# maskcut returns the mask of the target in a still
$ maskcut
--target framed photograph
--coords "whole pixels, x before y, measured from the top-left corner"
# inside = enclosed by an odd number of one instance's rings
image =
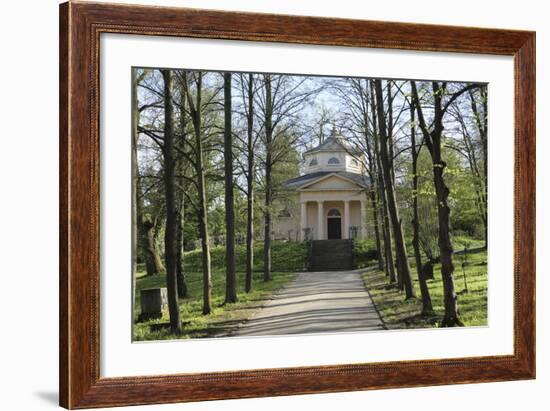
[[[70,2],[60,5],[60,405],[69,409],[514,380],[535,378],[535,32],[199,10],[194,9]]]

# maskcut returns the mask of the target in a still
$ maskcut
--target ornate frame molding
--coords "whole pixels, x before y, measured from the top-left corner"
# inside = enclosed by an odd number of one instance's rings
[[[70,2],[60,5],[60,404],[67,408],[83,408],[329,392],[527,379],[535,378],[535,32],[322,18],[199,10],[193,9]],[[99,369],[99,100],[99,54],[101,33],[112,33],[277,42],[447,52],[479,53],[513,56],[515,63],[515,246],[514,355],[503,356],[309,367],[171,375],[148,377],[100,378]]]

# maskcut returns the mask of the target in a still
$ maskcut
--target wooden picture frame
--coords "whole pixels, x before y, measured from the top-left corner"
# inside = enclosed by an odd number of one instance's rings
[[[60,5],[60,404],[67,409],[269,396],[528,379],[535,378],[535,32],[368,21],[198,10],[193,9],[69,2]],[[513,56],[515,76],[515,149],[514,328],[514,355],[324,366],[116,378],[99,378],[99,231],[99,54],[101,33],[123,33],[127,34],[222,39],[445,52],[477,53]]]

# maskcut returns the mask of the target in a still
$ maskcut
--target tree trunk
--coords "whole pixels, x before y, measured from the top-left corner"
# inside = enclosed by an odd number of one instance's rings
[[[248,159],[247,182],[247,226],[246,249],[246,263],[245,286],[245,290],[248,294],[252,289],[254,256],[254,196],[255,160],[253,131],[254,123],[254,105],[253,74],[249,74],[248,85],[248,102],[247,125],[247,155]]]
[[[484,226],[484,236],[485,248],[487,248],[488,242],[487,204],[487,175],[488,171],[487,142],[488,128],[487,105],[487,86],[480,88],[480,93],[482,112],[478,109],[473,92],[470,90],[469,95],[472,109],[476,122],[482,144],[483,170],[482,189],[482,193],[480,196],[482,219]],[[481,173],[477,172],[478,176]]]
[[[386,83],[386,91],[388,98],[387,122],[386,134],[388,141],[388,156],[390,171],[392,185],[395,187],[395,175],[394,154],[393,129],[393,105],[392,82],[393,81],[389,80]],[[403,277],[401,274],[404,271],[398,267],[401,263],[396,251],[394,263],[397,268],[397,289],[398,287],[402,292],[405,288]]]
[[[411,154],[412,158],[413,190],[413,217],[412,221],[413,231],[413,244],[417,274],[421,293],[422,303],[422,315],[428,315],[433,314],[433,308],[425,276],[423,274],[423,269],[420,248],[419,223],[418,202],[418,185],[417,162],[420,149],[416,150],[416,136],[415,132],[416,128],[414,110],[414,104],[410,104],[411,128]]]
[[[402,226],[402,222],[399,216],[395,195],[388,152],[388,140],[384,113],[383,98],[381,80],[374,80],[376,99],[378,122],[378,127],[380,138],[380,156],[382,164],[384,180],[387,196],[388,207],[393,229],[397,260],[397,268],[405,289],[406,298],[411,298],[415,296],[405,244]]]
[[[370,83],[371,103],[371,107],[374,142],[374,157],[376,164],[378,188],[378,196],[382,212],[382,228],[384,240],[385,266],[385,272],[391,284],[396,282],[395,268],[393,262],[393,254],[391,233],[390,229],[386,193],[382,172],[382,165],[380,160],[379,139],[379,135],[377,125],[377,115],[375,107],[374,90],[372,81]]]
[[[271,280],[271,209],[272,200],[271,175],[271,166],[266,165],[266,184],[264,220],[264,281],[268,281]],[[269,159],[272,156],[268,156]]]
[[[210,314],[212,310],[212,287],[211,260],[209,242],[206,193],[205,178],[205,170],[203,157],[202,134],[202,123],[201,119],[202,111],[202,72],[196,72],[196,102],[193,103],[192,95],[188,87],[188,81],[185,74],[182,81],[187,100],[191,116],[194,132],[195,146],[193,150],[196,158],[193,165],[195,170],[197,190],[197,203],[195,207],[198,221],[199,233],[201,244],[201,258],[203,274],[202,282],[203,284],[203,306],[202,311],[204,315]]]
[[[387,84],[387,99],[388,103],[387,118],[387,126],[388,148],[390,169],[392,181],[393,186],[395,187],[395,178],[394,155],[394,151],[393,130],[394,126],[393,117],[393,102],[392,85],[392,81],[388,79]]]
[[[232,116],[232,106],[231,101],[232,97],[231,93],[232,81],[230,72],[226,72],[224,75],[224,155],[225,180],[225,212],[226,234],[226,290],[225,303],[235,303],[237,299],[236,274],[235,249],[235,225],[234,206],[233,155]]]
[[[369,143],[367,146],[369,153],[369,180],[372,188],[369,192],[369,196],[371,200],[371,204],[372,208],[376,247],[377,257],[378,266],[379,270],[383,271],[385,267],[385,261],[384,254],[382,248],[380,236],[379,221],[377,199],[376,192],[374,187],[376,186],[375,177],[377,174],[377,168],[374,164],[374,160],[375,156],[371,152],[371,148]]]
[[[203,309],[202,311],[204,315],[210,314],[212,310],[211,299],[212,282],[211,277],[211,261],[209,243],[209,236],[207,226],[207,215],[206,204],[205,187],[204,174],[199,179],[199,199],[200,203],[198,212],[199,222],[199,233],[201,237],[202,262],[203,276]]]
[[[162,260],[158,252],[155,232],[156,228],[156,222],[149,216],[144,216],[141,192],[141,179],[139,175],[137,153],[136,151],[134,160],[135,168],[134,184],[135,196],[135,209],[137,245],[142,250],[145,263],[147,276],[155,275],[164,271]],[[138,253],[136,247],[134,252]]]
[[[203,280],[203,309],[202,311],[204,315],[210,314],[212,310],[211,295],[212,291],[211,260],[209,242],[207,208],[205,178],[205,174],[203,162],[203,154],[201,126],[201,102],[202,86],[202,73],[199,71],[197,82],[197,95],[196,106],[194,111],[193,120],[195,135],[196,165],[196,169],[198,193],[198,214],[199,232],[201,239],[202,258]]]
[[[394,128],[393,119],[393,104],[392,81],[388,79],[386,86],[388,110],[387,111],[387,118],[385,122],[387,125],[386,130],[388,154],[388,161],[390,172],[392,188],[395,187],[395,178],[394,155],[393,126]],[[397,253],[397,245],[396,248],[396,259],[391,261],[398,267],[397,272],[397,285],[399,290],[403,291],[405,287],[404,280],[402,275],[403,269],[399,267],[401,262]]]
[[[432,82],[434,105],[434,121],[430,131],[427,127],[419,101],[415,82],[411,81],[412,93],[422,131],[432,159],[434,184],[438,203],[438,241],[440,253],[440,259],[444,293],[444,300],[445,314],[440,326],[447,327],[464,325],[459,317],[458,300],[454,285],[454,267],[452,259],[453,251],[449,231],[450,226],[449,221],[450,210],[448,204],[449,190],[444,181],[444,170],[446,165],[441,156],[441,139],[443,131],[443,120],[442,97],[444,93],[440,90],[446,86],[440,86],[438,82]]]
[[[376,156],[373,150],[371,139],[376,139],[375,133],[376,127],[373,127],[373,133],[369,133],[368,92],[365,88],[364,99],[363,122],[366,151],[368,162],[368,174],[371,187],[369,191],[369,196],[371,200],[374,227],[377,258],[378,266],[379,270],[383,271],[385,267],[385,260],[382,249],[380,236],[378,216],[376,193],[375,187],[376,185],[377,165],[375,163]]]
[[[436,154],[433,158],[434,166],[434,181],[438,203],[439,239],[440,258],[442,275],[444,286],[444,295],[445,315],[441,326],[450,327],[457,325],[463,325],[459,317],[458,300],[454,285],[454,267],[452,258],[453,250],[449,233],[449,222],[450,210],[448,204],[448,199],[449,191],[444,181],[443,174],[446,163],[442,160],[440,155]]]
[[[182,194],[179,199],[177,219],[177,249],[176,262],[177,278],[178,298],[187,298],[188,289],[185,276],[184,265],[184,220],[185,204],[184,195]]]
[[[487,231],[488,227],[487,218],[487,208],[486,185],[486,180],[484,175],[479,170],[477,155],[475,149],[474,144],[468,132],[463,131],[463,136],[466,149],[466,154],[469,164],[472,176],[474,177],[474,183],[476,195],[476,202],[480,216],[484,226],[484,232],[485,248],[487,245]],[[482,133],[481,129],[479,133]]]
[[[393,255],[392,235],[391,234],[389,218],[386,197],[384,185],[379,183],[380,185],[379,196],[382,200],[381,205],[383,217],[382,221],[383,223],[384,244],[385,260],[385,271],[388,275],[390,284],[396,283],[397,280],[395,270]],[[381,173],[379,170],[379,182],[382,178]]]
[[[269,74],[264,75],[266,91],[266,114],[265,122],[266,144],[265,186],[264,232],[264,281],[268,281],[271,280],[271,218],[272,196],[272,148],[271,144],[273,131],[272,126],[272,101],[271,78]]]
[[[171,71],[167,70],[161,70],[164,81],[164,143],[163,147],[164,155],[164,178],[166,210],[165,247],[165,252],[167,281],[168,301],[171,332],[179,335],[182,331],[182,324],[180,318],[177,289],[176,254],[177,216],[177,212],[175,190],[175,169],[173,123],[172,125],[173,109],[171,87]]]
[[[444,298],[445,314],[441,325],[445,327],[450,327],[463,324],[459,317],[458,298],[455,290],[454,281],[453,249],[450,237],[450,209],[448,205],[448,200],[449,190],[444,181],[444,172],[446,165],[441,156],[441,141],[443,130],[441,102],[442,95],[438,83],[434,82],[432,84],[434,96],[434,114],[435,120],[433,130],[431,136],[432,149],[430,151],[432,157],[434,182],[438,203],[439,241],[441,269],[444,288]]]
[[[156,236],[156,223],[148,216],[143,216],[141,212],[138,212],[138,216],[141,214],[139,225],[141,228],[142,233],[141,238],[142,248],[144,252],[144,256],[146,265],[146,270],[148,276],[157,274],[164,271],[165,269],[162,263],[162,260],[158,252]],[[138,204],[138,209],[140,208]],[[139,188],[139,181],[138,186]]]
[[[186,281],[184,262],[184,238],[185,216],[185,193],[186,185],[184,177],[186,167],[184,167],[184,161],[180,152],[177,161],[178,178],[180,183],[180,194],[178,200],[177,251],[177,270],[178,292],[179,298],[186,298],[188,295],[188,287]],[[187,121],[185,112],[186,100],[185,90],[183,88],[180,94],[180,122],[179,126],[180,132],[180,138],[177,142],[177,148],[181,151],[185,150],[186,131]]]
[[[375,236],[378,264],[378,270],[384,270],[385,259],[382,252],[380,236],[379,229],[378,215],[377,208],[376,194],[374,190],[371,190],[369,193],[373,210],[373,217]],[[370,181],[372,186],[374,186],[374,178],[371,177]]]

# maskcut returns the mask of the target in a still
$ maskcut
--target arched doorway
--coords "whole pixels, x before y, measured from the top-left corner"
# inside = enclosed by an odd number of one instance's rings
[[[341,212],[337,209],[329,209],[327,216],[327,235],[328,239],[342,239],[341,218]]]

